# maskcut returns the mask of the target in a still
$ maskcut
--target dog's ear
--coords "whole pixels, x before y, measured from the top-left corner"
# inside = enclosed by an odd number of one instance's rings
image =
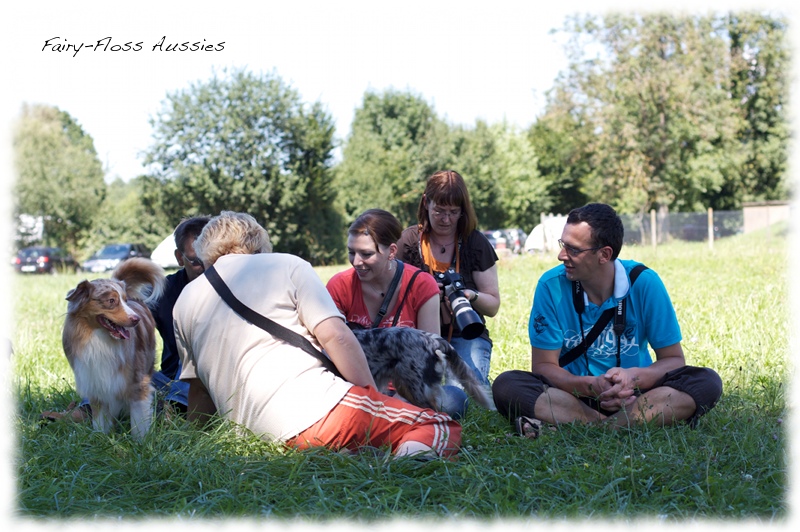
[[[92,289],[90,281],[84,280],[68,292],[65,299],[69,302],[68,307],[68,312],[72,312],[72,311],[88,301],[90,297]]]

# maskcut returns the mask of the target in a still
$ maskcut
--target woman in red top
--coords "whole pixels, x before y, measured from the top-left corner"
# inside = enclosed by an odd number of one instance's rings
[[[349,261],[354,267],[334,275],[327,284],[327,288],[338,308],[348,321],[366,328],[399,326],[415,328],[440,334],[440,289],[432,275],[421,272],[416,267],[402,263],[396,257],[398,240],[402,232],[402,225],[391,213],[380,209],[370,209],[361,214],[349,228],[347,244]],[[462,390],[453,386],[445,386],[445,401],[440,410],[449,414],[455,419],[464,415],[466,396]],[[393,293],[389,290],[398,268],[402,268],[402,274]],[[386,314],[379,318],[379,311],[385,303]]]

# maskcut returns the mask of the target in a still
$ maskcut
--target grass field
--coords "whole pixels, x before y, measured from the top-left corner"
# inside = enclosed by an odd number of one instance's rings
[[[63,408],[76,397],[73,378],[59,343],[65,308],[64,295],[82,276],[13,277],[16,326],[13,336],[12,391],[18,400],[14,425],[18,450],[13,460],[17,481],[16,516],[26,521],[62,517],[300,518],[333,522],[342,519],[373,523],[402,518],[467,519],[522,518],[534,525],[541,519],[584,519],[682,521],[785,522],[788,516],[788,434],[785,421],[790,380],[786,234],[773,228],[770,233],[742,235],[717,241],[712,252],[704,243],[673,243],[656,249],[627,247],[621,257],[641,260],[661,275],[672,297],[682,328],[687,363],[714,367],[724,380],[724,396],[694,431],[683,425],[662,430],[646,426],[615,432],[581,426],[564,426],[533,441],[512,437],[510,425],[496,414],[472,405],[463,424],[463,451],[456,462],[435,461],[426,463],[369,456],[350,457],[323,450],[295,452],[252,438],[239,437],[222,421],[201,432],[179,418],[160,418],[143,443],[135,443],[124,430],[108,435],[93,433],[90,427],[66,422],[40,424],[40,411]],[[499,264],[502,310],[488,324],[494,343],[491,378],[508,369],[529,368],[528,315],[538,275],[558,262],[551,255],[510,257]],[[318,268],[324,281],[341,268]]]

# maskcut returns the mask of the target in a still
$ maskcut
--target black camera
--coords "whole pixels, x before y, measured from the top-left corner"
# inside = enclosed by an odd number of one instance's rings
[[[467,340],[471,340],[480,336],[484,332],[485,327],[479,315],[475,312],[467,298],[464,295],[463,291],[465,287],[463,279],[456,271],[451,268],[444,272],[438,273],[436,275],[437,280],[443,285],[446,296],[450,302],[456,325],[461,332],[461,336]]]

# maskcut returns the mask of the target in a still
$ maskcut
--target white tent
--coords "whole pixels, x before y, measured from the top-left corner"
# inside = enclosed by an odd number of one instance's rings
[[[165,269],[176,269],[180,267],[177,262],[175,255],[176,246],[173,233],[163,240],[155,249],[151,254],[151,260]]]
[[[563,229],[566,224],[566,216],[562,215],[549,215],[544,218],[543,222],[535,227],[531,232],[526,240],[524,248],[526,252],[538,252],[559,250],[557,242],[561,236]]]
[[[544,227],[542,224],[538,224],[531,232],[528,236],[525,243],[524,248],[526,252],[530,252],[545,251],[545,242]]]

